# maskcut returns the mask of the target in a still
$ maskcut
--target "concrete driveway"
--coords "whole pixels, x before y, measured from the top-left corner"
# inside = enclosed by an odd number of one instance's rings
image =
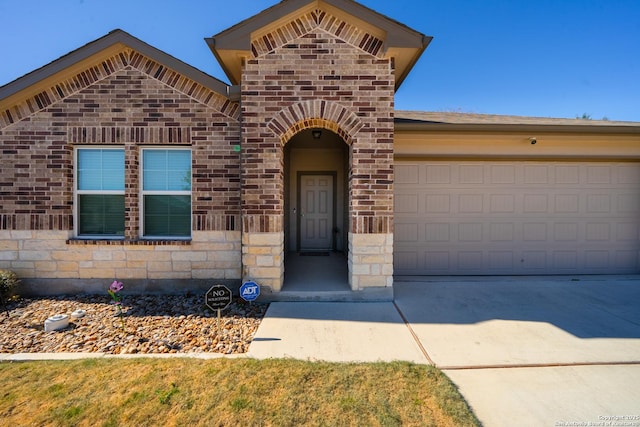
[[[453,380],[485,426],[640,425],[640,276],[580,276],[566,277],[432,278],[427,281],[404,281],[395,285],[397,305],[432,361]]]
[[[407,278],[395,282],[395,302],[360,303],[354,302],[273,302],[250,347],[249,356],[259,358],[282,357],[316,360],[345,361],[407,360],[418,363],[434,363],[454,381],[485,427],[501,426],[640,425],[640,276],[568,276],[562,277]]]

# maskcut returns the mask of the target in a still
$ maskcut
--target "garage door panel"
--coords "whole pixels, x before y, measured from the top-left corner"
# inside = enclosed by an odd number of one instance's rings
[[[545,223],[537,223],[534,222],[530,223],[523,223],[523,242],[547,242],[547,233],[548,225]]]
[[[485,181],[484,166],[479,164],[463,164],[458,166],[458,182],[461,184],[483,184]]]
[[[599,165],[595,166],[586,166],[587,178],[587,184],[609,184],[612,182],[611,175],[611,167],[603,165]]]
[[[458,197],[458,213],[476,214],[484,212],[484,199],[483,195],[473,194],[465,193],[467,194],[460,194]]]
[[[554,181],[555,184],[566,185],[575,185],[580,184],[580,166],[576,165],[558,165],[553,168],[555,180]]]
[[[525,194],[523,197],[523,214],[531,213],[535,214],[540,213],[545,213],[549,212],[549,196],[546,194]]]
[[[425,205],[424,212],[429,214],[438,213],[451,213],[452,209],[451,196],[448,194],[432,194],[425,197]]]
[[[556,194],[554,198],[554,208],[552,213],[577,214],[580,209],[580,196],[573,194]]]
[[[635,242],[640,236],[640,225],[636,223],[626,222],[618,222],[615,224],[616,232],[616,240],[623,242],[625,241],[630,242]]]
[[[521,263],[521,267],[523,271],[537,272],[541,273],[548,269],[547,255],[547,251],[543,250],[530,250],[522,252]]]
[[[419,175],[420,165],[412,164],[396,164],[394,168],[395,182],[397,185],[408,184],[419,184]]]
[[[516,170],[513,165],[505,164],[501,164],[499,165],[494,165],[490,166],[490,170],[491,184],[516,184]]]
[[[484,266],[483,259],[483,251],[459,251],[458,254],[458,268],[461,270],[467,271],[470,273],[478,273],[482,271]]]
[[[552,252],[552,267],[559,272],[568,271],[573,271],[577,268],[578,254],[576,250],[557,250]]]
[[[585,252],[585,263],[592,268],[596,269],[605,268],[610,265],[610,254],[608,251],[598,250],[589,250]]]
[[[414,242],[415,243],[419,241],[419,234],[418,232],[419,228],[419,224],[415,222],[411,222],[413,223],[397,224],[395,226],[395,238],[397,242],[408,243]]]
[[[416,193],[409,193],[405,194],[398,194],[395,196],[394,205],[395,212],[399,214],[415,214],[419,213],[419,195]]]
[[[587,196],[587,206],[586,213],[611,213],[611,196],[608,194],[592,194]]]
[[[442,184],[451,184],[451,168],[449,165],[431,164],[433,165],[424,166],[425,183],[433,185]]]
[[[579,228],[579,224],[575,222],[562,222],[554,224],[554,242],[578,242]]]
[[[640,165],[636,163],[507,162],[447,162],[429,161],[400,166],[405,184],[396,183],[395,274],[548,274],[597,273],[608,274],[638,272],[640,251]]]
[[[396,251],[394,254],[394,268],[397,270],[406,271],[406,274],[418,274],[423,265],[419,265],[418,261],[419,251]]]
[[[439,272],[435,274],[445,273],[451,270],[451,255],[449,252],[441,251],[426,251],[423,255],[424,264],[431,270]]]
[[[618,169],[617,182],[621,184],[630,184],[636,187],[640,187],[640,169],[634,165],[621,165]]]
[[[434,242],[451,242],[450,224],[446,223],[429,223],[425,225],[425,243]]]
[[[511,194],[490,194],[490,213],[515,213],[515,203],[516,199],[515,195]]]
[[[458,226],[458,241],[463,242],[483,242],[483,223],[459,223]]]
[[[549,167],[545,165],[528,165],[524,167],[524,180],[525,184],[549,184]]]
[[[616,198],[616,202],[617,212],[624,214],[635,214],[640,213],[640,194],[625,193],[623,194],[618,194]]]
[[[640,260],[639,256],[638,251],[632,250],[619,250],[615,252],[615,266],[623,272],[635,272],[638,267]]]
[[[514,265],[514,253],[510,251],[488,251],[488,264],[489,268],[496,271],[500,271],[502,270],[507,273],[513,271]]]
[[[611,240],[611,223],[588,223],[586,227],[586,242],[606,242]]]

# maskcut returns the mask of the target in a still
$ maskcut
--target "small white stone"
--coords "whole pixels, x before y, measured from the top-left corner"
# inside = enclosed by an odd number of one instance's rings
[[[45,332],[53,331],[63,329],[69,326],[69,316],[65,314],[57,314],[50,317],[45,320],[44,324],[44,328]]]

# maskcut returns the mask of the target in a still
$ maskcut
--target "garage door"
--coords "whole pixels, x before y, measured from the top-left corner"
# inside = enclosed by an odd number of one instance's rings
[[[491,275],[514,274],[615,274],[639,272],[640,230],[640,163],[624,162],[509,162],[397,161],[395,165],[395,193],[394,266],[396,275]]]

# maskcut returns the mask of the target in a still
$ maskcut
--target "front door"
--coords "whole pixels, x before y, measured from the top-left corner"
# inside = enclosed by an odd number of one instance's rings
[[[307,174],[300,174],[299,221],[299,250],[303,251],[316,250],[331,250],[333,247],[333,239],[332,232],[334,225],[334,175]]]

